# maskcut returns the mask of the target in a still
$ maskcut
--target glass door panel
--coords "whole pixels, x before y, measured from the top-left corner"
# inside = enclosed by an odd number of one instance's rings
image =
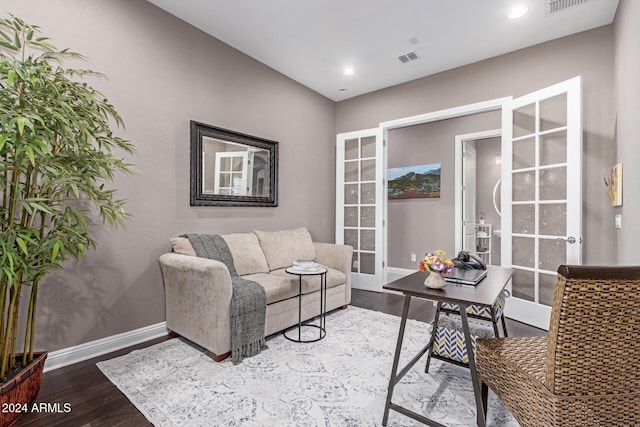
[[[380,129],[367,130],[337,135],[337,189],[344,189],[344,195],[338,193],[336,207],[336,242],[351,245],[354,250],[352,268],[352,286],[356,288],[381,291],[383,283],[382,248],[382,141]]]
[[[581,226],[581,191],[580,187],[581,139],[580,105],[579,101],[580,79],[576,78],[513,100],[505,110],[503,142],[503,178],[503,219],[502,260],[504,266],[513,268],[515,272],[512,283],[513,297],[508,304],[507,316],[547,330],[558,266],[565,264],[579,264],[581,260],[580,240]]]

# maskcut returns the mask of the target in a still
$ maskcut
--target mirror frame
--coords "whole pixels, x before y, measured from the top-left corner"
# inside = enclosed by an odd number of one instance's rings
[[[190,127],[190,206],[242,206],[265,207],[278,207],[277,189],[278,181],[278,142],[217,127],[191,120]],[[203,137],[210,137],[222,140],[246,145],[263,149],[269,151],[269,164],[270,172],[269,176],[270,186],[269,195],[265,197],[212,194],[203,192],[203,166],[202,162],[203,142]]]
[[[497,215],[502,216],[501,211],[501,179],[499,179],[495,185],[493,191],[493,204],[495,211],[499,214]]]

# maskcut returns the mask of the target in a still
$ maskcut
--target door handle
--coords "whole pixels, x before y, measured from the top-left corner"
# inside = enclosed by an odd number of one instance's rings
[[[559,237],[555,239],[558,241],[565,241],[569,243],[569,244],[573,244],[576,242],[576,238],[572,236],[570,236],[566,238]]]

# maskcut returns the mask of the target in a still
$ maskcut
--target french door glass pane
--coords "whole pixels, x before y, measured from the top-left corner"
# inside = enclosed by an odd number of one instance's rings
[[[540,101],[539,107],[540,121],[540,131],[544,132],[544,131],[561,127],[567,126],[567,97],[565,93],[557,96]]]
[[[566,187],[566,166],[557,168],[541,169],[539,172],[539,176],[540,200],[566,200],[567,196]]]
[[[513,111],[513,137],[516,138],[527,135],[533,134],[535,131],[535,104],[529,104]]]
[[[349,205],[358,203],[358,185],[356,184],[346,184],[344,190],[344,203],[345,205],[349,204]]]
[[[242,157],[234,157],[233,160],[233,170],[236,171],[242,171],[243,169],[243,164],[244,162]]]
[[[350,139],[345,141],[345,160],[353,160],[358,158],[358,144],[359,140],[357,139]]]
[[[512,277],[512,288],[513,296],[517,298],[523,299],[529,301],[534,301],[535,290],[534,279],[534,273],[529,271],[520,270],[516,269]]]
[[[231,169],[231,159],[228,157],[225,157],[221,158],[221,170],[224,171],[230,171]]]
[[[556,275],[547,274],[543,273],[539,273],[539,303],[549,306],[553,305],[552,304],[553,297],[556,281]]]
[[[361,139],[361,158],[370,158],[375,157],[376,153],[375,142],[375,137],[366,137]]]
[[[350,161],[352,162],[345,162],[345,168],[344,166],[345,174],[345,182],[357,182],[358,180],[359,174],[358,165],[359,167],[359,162],[355,161]]]
[[[358,230],[356,229],[345,229],[344,232],[344,243],[353,247],[355,249],[353,250],[358,250]]]
[[[369,253],[360,253],[360,273],[369,274],[375,274],[375,254]]]
[[[562,163],[566,163],[567,159],[567,134],[566,129],[562,131],[548,134],[540,136],[540,165],[542,166]]]
[[[539,239],[539,268],[548,271],[556,271],[560,265],[566,263],[566,241],[563,239],[559,240]]]
[[[354,251],[352,261],[352,266],[351,271],[355,273],[359,272],[358,271],[359,261],[359,253]]]
[[[513,205],[513,219],[512,232],[519,234],[533,234],[535,231],[535,205],[531,204],[525,205]]]
[[[375,181],[376,167],[376,159],[372,159],[368,160],[361,160],[361,181]]]
[[[535,171],[530,171],[528,172],[519,172],[513,173],[513,178],[512,201],[535,201]]]
[[[375,183],[362,183],[361,186],[361,204],[376,204],[375,195]]]
[[[567,207],[566,203],[560,203],[556,204],[541,204],[539,208],[540,217],[539,222],[539,233],[543,235],[566,236],[567,231],[566,214]]]
[[[371,228],[375,227],[375,207],[360,207],[360,226],[363,227],[371,227]]]
[[[347,227],[358,227],[358,207],[345,207],[344,212],[344,226]]]
[[[512,237],[512,244],[513,254],[512,259],[514,265],[524,267],[534,268],[535,264],[535,239],[526,237]]]
[[[513,169],[518,170],[516,169],[530,168],[535,166],[535,138],[529,138],[513,142]]]
[[[375,251],[375,230],[361,230],[361,240],[360,249],[370,251]]]

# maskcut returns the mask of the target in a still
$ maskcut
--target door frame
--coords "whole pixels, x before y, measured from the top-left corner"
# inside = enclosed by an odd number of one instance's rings
[[[382,122],[378,125],[382,130],[384,145],[384,170],[387,171],[388,132],[389,130],[466,116],[481,113],[493,111],[501,111],[506,103],[511,101],[514,97],[508,96],[446,109],[436,111],[389,121]],[[461,220],[461,213],[459,209],[462,205],[461,195],[457,189],[460,189],[462,184],[461,175],[462,171],[461,148],[460,146],[460,152],[456,152],[455,156],[456,193],[455,208],[457,217],[456,218],[457,222]],[[387,276],[388,262],[387,256],[388,230],[388,226],[385,226],[383,235],[384,271],[385,281]],[[387,206],[388,202],[388,198],[384,196],[383,201],[384,225],[388,224],[388,211]],[[456,248],[461,247],[462,231],[456,227],[455,236]],[[387,195],[387,182],[385,178],[384,183],[384,194]],[[455,142],[455,149],[457,150],[459,144]]]
[[[463,146],[466,141],[502,137],[502,128],[457,135],[455,137],[455,165],[455,204],[454,202],[455,215],[454,219],[456,226],[455,231],[455,250],[456,254],[462,249],[464,236],[464,225],[462,223],[463,211],[463,176],[464,172],[463,165]],[[456,225],[462,224],[461,228]]]

